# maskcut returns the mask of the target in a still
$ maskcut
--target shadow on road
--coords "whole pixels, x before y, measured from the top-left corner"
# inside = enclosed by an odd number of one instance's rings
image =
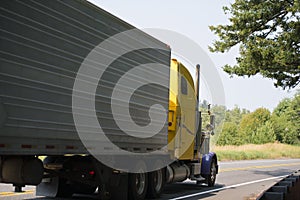
[[[164,192],[161,197],[160,200],[164,200],[179,197],[189,195],[197,193],[200,193],[208,191],[215,189],[222,188],[225,186],[217,183],[214,187],[210,187],[203,185],[198,185],[194,183],[190,182],[192,183],[183,182],[185,183],[176,183],[165,186]],[[190,199],[200,199],[216,195],[217,192],[210,192],[206,194],[202,194],[201,196],[187,198]]]
[[[73,197],[71,198],[55,198],[55,200],[92,200],[99,199],[96,195],[94,196],[90,195],[90,196],[77,195],[73,195]],[[54,198],[46,197],[35,197],[33,198],[27,198],[23,200],[54,200]]]
[[[197,193],[200,193],[208,191],[215,189],[222,188],[224,187],[224,185],[218,184],[215,185],[215,187],[210,187],[203,185],[197,185],[194,183],[185,182],[183,183],[176,183],[168,185],[166,185],[163,193],[159,199],[156,200],[165,200],[180,197]],[[95,195],[94,196],[90,195],[91,196],[83,195],[73,195],[73,197],[71,198],[55,198],[55,200],[92,200],[99,199],[99,197]],[[191,197],[187,199],[203,199],[209,197],[214,196],[219,192],[217,191],[215,192],[210,192],[206,194],[202,194],[201,196]],[[36,197],[32,198],[26,198],[26,200],[53,200],[53,198],[45,197]]]
[[[294,172],[293,170],[289,169],[276,169],[278,170],[269,171],[265,170],[261,171],[263,170],[253,170],[252,172],[253,174],[264,175],[268,175],[273,177],[287,175],[285,174],[290,174]]]

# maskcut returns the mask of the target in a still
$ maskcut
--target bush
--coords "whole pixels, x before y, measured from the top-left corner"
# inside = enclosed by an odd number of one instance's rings
[[[259,127],[257,129],[252,136],[251,140],[253,144],[262,144],[275,142],[276,138],[276,136],[273,127],[272,123],[270,121],[266,121],[266,123]]]
[[[225,122],[223,126],[223,128],[218,139],[217,144],[218,145],[222,145],[220,146],[227,145],[240,145],[241,143],[241,139],[239,135],[238,134],[238,128],[236,124],[231,122]]]

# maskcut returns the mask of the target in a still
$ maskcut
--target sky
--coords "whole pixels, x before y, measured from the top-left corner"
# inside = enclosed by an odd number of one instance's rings
[[[224,14],[222,7],[230,4],[234,0],[211,0],[207,1],[191,0],[181,1],[183,0],[153,0],[149,1],[143,0],[88,0],[96,5],[136,27],[141,29],[148,28],[155,28],[171,30],[181,34],[191,39],[195,42],[205,51],[216,67],[221,78],[225,94],[225,106],[230,109],[236,105],[241,108],[245,108],[253,112],[257,108],[262,107],[267,108],[272,111],[282,99],[292,97],[295,93],[297,88],[289,91],[285,91],[279,88],[275,88],[272,80],[263,78],[259,75],[250,78],[236,77],[230,78],[228,74],[221,70],[225,64],[235,64],[235,59],[238,55],[238,46],[225,53],[210,53],[207,47],[212,45],[213,41],[218,39],[209,29],[208,25],[215,25],[229,23],[228,16]],[[210,98],[202,93],[202,99]]]

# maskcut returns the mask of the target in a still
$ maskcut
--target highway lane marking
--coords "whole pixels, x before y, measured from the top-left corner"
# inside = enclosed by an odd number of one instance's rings
[[[293,162],[299,162],[300,160],[300,159],[290,159],[286,160],[282,159],[277,159],[271,160],[272,159],[268,160],[244,160],[230,161],[224,162],[220,161],[221,164],[224,165],[230,165],[234,163],[239,164],[243,164],[260,163],[267,163],[271,162],[275,163],[276,162],[281,163],[286,162],[284,163],[288,162],[292,163]]]
[[[233,188],[239,187],[256,183],[267,181],[271,180],[278,179],[286,177],[291,174],[286,174],[288,175],[274,177],[262,179],[248,182],[233,185],[222,187],[224,188],[219,188],[206,191],[192,194],[183,196],[170,199],[171,200],[177,200],[184,199],[188,198],[202,195],[214,192],[218,192],[219,191],[228,189]]]
[[[300,162],[295,163],[281,164],[266,165],[258,166],[253,166],[245,167],[235,168],[221,169],[219,170],[220,174],[222,172],[239,171],[242,171],[252,169],[259,169],[272,168],[276,167],[291,166],[300,165]]]
[[[36,191],[34,190],[26,190],[28,191],[19,192],[21,193],[11,192],[0,192],[0,197],[9,196],[14,196],[28,194],[32,194]]]

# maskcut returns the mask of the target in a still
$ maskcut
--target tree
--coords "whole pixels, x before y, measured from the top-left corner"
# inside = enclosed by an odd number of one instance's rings
[[[235,107],[231,110],[227,110],[226,113],[225,121],[228,122],[232,122],[236,124],[236,125],[240,125],[239,124],[242,118],[242,116],[250,112],[251,111],[245,110],[247,109],[242,109],[242,112],[241,110],[236,104]]]
[[[271,118],[272,122],[273,122],[273,126],[276,136],[277,140],[284,143],[289,143],[291,142],[287,139],[286,135],[288,132],[288,130],[291,130],[292,125],[290,121],[289,120],[288,112],[291,104],[291,100],[287,98],[286,98],[282,100],[273,111]]]
[[[252,112],[243,116],[241,122],[240,121],[239,131],[238,129],[241,138],[243,139],[243,143],[254,143],[255,140],[256,142],[256,134],[257,130],[267,122],[270,118],[270,112],[268,109],[264,108],[259,108]]]
[[[276,87],[282,87],[283,89],[296,87],[300,82],[300,0],[237,0],[229,7],[222,8],[226,14],[230,14],[230,24],[224,25],[210,26],[210,29],[218,36],[220,40],[214,42],[213,47],[210,47],[210,51],[223,53],[236,45],[240,45],[240,57],[236,58],[237,64],[233,66],[225,65],[223,70],[231,75],[245,76],[249,77],[258,74],[268,78],[274,79]]]
[[[294,127],[295,127],[295,134],[297,137],[299,143],[300,135],[300,90],[298,90],[298,91],[295,95],[291,102],[291,106],[290,107],[291,110],[290,115],[289,115]]]
[[[294,98],[289,99],[285,99],[280,102],[274,110],[272,114],[271,119],[273,123],[273,127],[276,134],[277,140],[281,142],[291,144],[295,144],[299,143],[300,135],[300,126],[299,128],[300,120],[300,93],[298,92],[294,97]]]
[[[266,121],[262,126],[258,127],[256,131],[253,134],[251,139],[253,144],[263,144],[268,143],[275,142],[276,138],[275,131],[274,131],[272,123],[270,121]]]
[[[217,141],[217,144],[222,146],[225,145],[237,145],[241,144],[241,139],[238,135],[238,128],[236,124],[232,122],[225,122],[223,126],[223,128]]]

